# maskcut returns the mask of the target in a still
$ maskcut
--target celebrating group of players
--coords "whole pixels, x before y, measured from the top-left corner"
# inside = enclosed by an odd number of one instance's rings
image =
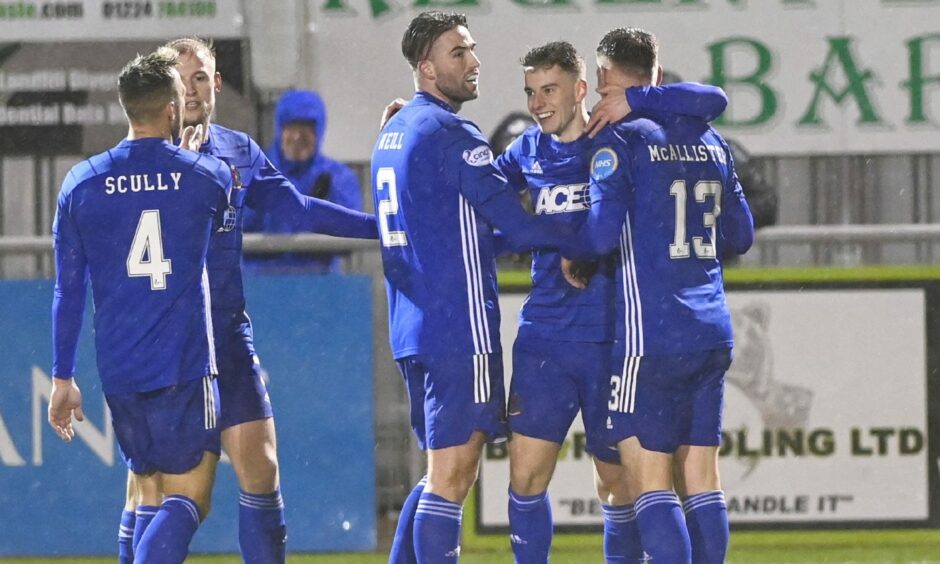
[[[687,83],[661,88],[656,39],[642,29],[616,29],[605,36],[597,50],[599,105],[587,116],[585,63],[568,42],[554,42],[531,50],[522,61],[528,109],[537,122],[496,159],[476,125],[456,115],[463,103],[477,98],[480,65],[464,16],[426,11],[410,21],[401,48],[414,73],[416,95],[384,123],[372,157],[375,218],[301,195],[268,161],[252,138],[210,122],[220,82],[211,45],[194,38],[180,39],[128,63],[119,76],[119,97],[129,122],[128,137],[114,148],[74,166],[63,183],[54,227],[57,273],[53,306],[54,374],[48,421],[64,441],[73,438],[72,417],[81,418],[81,395],[73,377],[88,278],[92,279],[98,368],[121,452],[131,472],[119,534],[120,562],[183,562],[198,524],[206,517],[220,448],[231,458],[240,485],[239,544],[245,562],[285,562],[286,529],[278,475],[274,424],[245,309],[240,270],[242,206],[277,214],[300,229],[339,236],[380,239],[388,294],[392,349],[410,394],[412,427],[428,458],[428,472],[405,500],[389,562],[457,562],[462,503],[475,480],[483,444],[511,436],[510,538],[517,563],[547,562],[553,523],[546,491],[561,443],[575,415],[581,410],[605,515],[604,550],[608,562],[722,562],[728,543],[727,514],[716,469],[723,379],[731,359],[732,338],[719,258],[724,251],[745,252],[753,238],[753,225],[725,143],[706,123],[722,112],[728,100],[719,89]],[[508,406],[503,384],[495,261],[497,249],[533,249],[533,289],[521,313]],[[525,213],[515,193],[530,191],[536,214]]]
[[[464,16],[430,11],[413,19],[404,36],[401,50],[413,70],[416,93],[384,125],[372,157],[373,188],[388,294],[392,347],[410,395],[412,427],[428,456],[428,471],[406,500],[397,528],[390,562],[457,562],[462,504],[475,479],[484,442],[510,438],[509,522],[516,563],[547,563],[552,539],[552,519],[547,490],[562,441],[580,408],[604,513],[604,549],[607,562],[723,562],[728,543],[728,521],[717,465],[724,374],[731,362],[732,336],[719,259],[723,252],[744,253],[753,241],[753,220],[734,172],[728,145],[707,123],[723,111],[728,101],[720,89],[690,84],[662,87],[656,38],[639,28],[612,30],[597,48],[597,87],[603,98],[589,119],[584,102],[587,90],[585,62],[568,42],[553,42],[529,51],[521,61],[529,112],[537,122],[496,157],[477,126],[457,115],[463,104],[478,97],[480,62]],[[512,379],[507,403],[503,384],[495,255],[499,248],[533,249],[532,289],[520,313],[519,335],[512,350]],[[516,198],[517,190],[530,193],[536,213],[527,215]]]

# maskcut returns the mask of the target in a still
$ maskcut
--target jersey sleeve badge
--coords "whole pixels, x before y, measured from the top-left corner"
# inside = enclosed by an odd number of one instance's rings
[[[595,180],[603,180],[611,176],[617,169],[619,165],[619,161],[617,155],[613,149],[609,147],[604,147],[595,152],[591,160],[591,164],[590,168],[591,178]]]
[[[464,161],[471,166],[480,167],[488,165],[493,162],[493,155],[489,146],[485,145],[481,145],[471,150],[465,150],[462,155]]]

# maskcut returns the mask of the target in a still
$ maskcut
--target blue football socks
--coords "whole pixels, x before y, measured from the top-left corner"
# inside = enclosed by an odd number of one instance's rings
[[[535,495],[525,496],[517,494],[510,487],[509,492],[508,512],[510,527],[510,540],[516,564],[544,564],[548,562],[553,533],[553,520],[548,492],[545,491]]]
[[[174,495],[166,497],[135,549],[135,562],[150,564],[181,564],[188,554],[189,545],[200,523],[198,508],[193,499],[180,495]]]
[[[603,504],[602,509],[604,517],[604,534],[603,545],[606,564],[637,564],[644,561],[645,557],[641,542],[633,504],[617,505],[609,505]]]
[[[132,564],[134,557],[133,544],[135,521],[135,511],[123,510],[118,533],[118,542],[119,564]]]
[[[635,510],[643,548],[653,562],[680,564],[691,562],[691,552],[690,541],[679,499],[674,492],[658,490],[645,493],[638,497],[635,503]]]
[[[683,506],[692,548],[692,560],[697,564],[719,564],[724,562],[728,547],[730,534],[729,529],[727,509],[723,492],[719,490],[714,490],[693,495],[684,499]]]
[[[460,550],[460,527],[462,516],[462,505],[445,499],[432,493],[424,492],[420,497],[414,520],[414,544],[417,561],[423,564],[452,564],[458,561]]]
[[[427,476],[423,476],[405,499],[400,513],[394,538],[392,544],[389,560],[389,564],[417,564],[414,545],[414,519],[420,499],[427,481]]]
[[[241,490],[239,501],[239,546],[245,564],[281,564],[285,563],[287,533],[283,501],[279,488],[268,494],[250,494]]]
[[[157,506],[141,505],[136,508],[135,515],[135,521],[133,533],[133,540],[132,549],[135,554],[138,545],[146,530],[152,521],[159,509]]]

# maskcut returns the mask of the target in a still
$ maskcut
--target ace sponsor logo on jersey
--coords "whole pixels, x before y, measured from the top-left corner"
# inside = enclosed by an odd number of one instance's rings
[[[594,155],[591,162],[591,177],[595,180],[603,180],[611,176],[617,169],[619,164],[617,156],[613,149],[609,147],[605,147],[598,150]]]
[[[544,187],[540,189],[535,205],[535,214],[552,214],[577,212],[586,210],[591,206],[587,184],[580,184],[560,185],[552,187]]]
[[[466,163],[472,166],[479,167],[489,165],[493,160],[492,152],[489,146],[485,145],[483,145],[471,150],[465,150],[462,155],[463,158]]]

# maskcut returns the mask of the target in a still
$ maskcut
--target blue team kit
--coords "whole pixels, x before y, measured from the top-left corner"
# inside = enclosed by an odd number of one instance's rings
[[[722,362],[702,362],[704,373],[698,377],[657,368],[670,362],[666,357],[718,350],[720,358],[728,358],[733,343],[730,316],[724,295],[720,255],[727,248],[738,253],[747,249],[753,238],[753,222],[734,170],[727,144],[704,120],[690,117],[650,111],[639,112],[603,132],[597,137],[591,163],[591,209],[581,245],[588,253],[603,254],[616,249],[615,335],[618,345],[612,358],[610,439],[613,443],[634,434],[635,412],[655,415],[664,436],[715,437],[720,430],[720,388],[713,390],[718,395],[705,401],[714,413],[693,412],[691,424],[671,417],[676,408],[664,393],[650,391],[683,388],[683,397],[694,397],[713,384],[710,376]],[[703,446],[717,445],[711,437]]]
[[[615,270],[613,257],[602,257],[600,267],[583,290],[572,287],[562,276],[558,249],[534,249],[532,256],[532,287],[519,315],[519,336],[513,351],[513,371],[508,410],[511,431],[561,444],[578,409],[582,411],[589,452],[608,462],[616,462],[619,456],[609,448],[606,428],[608,404],[611,392],[610,345],[614,337],[614,310]],[[532,125],[494,163],[515,189],[529,191],[535,214],[547,216],[554,223],[576,229],[583,225],[591,205],[589,182],[591,174],[608,176],[616,167],[617,157],[613,150],[585,137],[566,143]],[[626,92],[634,112],[649,108],[665,113],[699,113],[703,119],[711,119],[722,112],[728,100],[719,89],[692,84],[677,84],[672,86],[632,88]]]
[[[183,471],[177,454],[218,450],[214,377],[217,373],[205,259],[211,233],[223,226],[232,180],[231,170],[216,158],[185,151],[161,139],[149,138],[124,142],[73,167],[62,186],[54,229],[57,266],[56,294],[53,305],[56,337],[53,367],[54,375],[66,378],[74,373],[76,343],[81,324],[86,288],[86,272],[90,272],[95,308],[94,323],[98,368],[103,390],[111,408],[118,441],[127,462],[146,471]],[[155,396],[178,393],[188,397],[185,409]],[[145,418],[131,416],[142,400],[155,409]],[[175,443],[178,451],[166,447]],[[132,307],[135,315],[126,315]]]
[[[423,366],[460,365],[474,369],[441,376],[431,370],[424,386],[429,390],[436,378],[464,378],[473,383],[485,368],[501,363],[498,302],[493,227],[498,227],[515,246],[559,245],[565,235],[526,213],[500,173],[492,166],[493,156],[489,144],[475,125],[456,114],[447,104],[421,91],[387,123],[375,146],[372,162],[376,214],[378,218],[389,307],[390,339],[396,361],[415,356]],[[443,410],[460,414],[472,413],[483,396],[463,393],[474,386],[453,386],[454,398],[439,398]],[[489,402],[496,402],[502,412],[505,400],[501,374],[490,368],[482,376]],[[489,429],[489,419],[476,422],[472,428]],[[442,446],[462,444],[459,433]],[[440,426],[412,420],[413,428]],[[429,414],[435,417],[451,417],[439,411]]]

